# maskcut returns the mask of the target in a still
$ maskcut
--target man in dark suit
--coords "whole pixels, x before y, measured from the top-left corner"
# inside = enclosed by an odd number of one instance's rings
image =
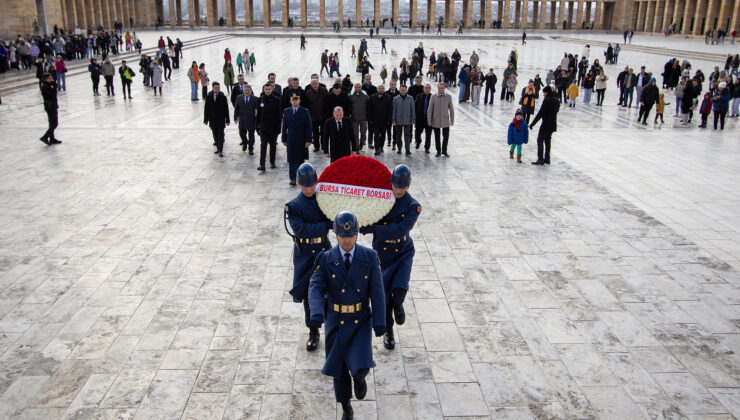
[[[553,132],[557,131],[557,114],[559,110],[560,102],[553,94],[551,86],[545,86],[542,91],[545,97],[539,110],[531,124],[529,129],[533,129],[539,120],[542,119],[542,124],[539,130],[537,140],[537,146],[538,159],[531,164],[538,165],[550,164],[551,137]],[[544,146],[544,154],[543,151],[543,144]]]
[[[372,129],[370,131],[373,135],[373,140],[376,156],[382,154],[385,141],[385,135],[388,127],[390,127],[392,120],[392,98],[386,94],[384,85],[380,84],[377,88],[377,93],[371,95],[368,110],[368,121]]]
[[[312,142],[312,126],[310,113],[306,108],[300,107],[301,98],[297,92],[290,95],[290,100],[291,106],[284,109],[282,121],[282,144],[287,147],[287,160],[289,164],[289,177],[291,186],[296,186],[296,175],[297,169],[308,157],[309,152],[308,149]]]
[[[357,141],[349,118],[344,118],[344,112],[341,106],[336,106],[333,111],[333,117],[326,120],[323,133],[324,137],[322,143],[322,148],[326,157],[330,157],[330,161],[333,162],[343,157],[352,155],[357,150]]]
[[[236,101],[238,96],[244,94],[244,87],[247,85],[244,79],[243,74],[239,74],[237,78],[239,80],[233,85],[230,98],[232,106],[236,106]]]
[[[267,147],[269,146],[271,168],[275,170],[276,148],[277,136],[280,136],[283,112],[280,101],[280,97],[274,94],[272,84],[266,83],[263,87],[263,92],[258,100],[257,113],[257,131],[260,136],[260,164],[257,171],[265,171]]]
[[[416,121],[417,123],[415,127],[415,148],[419,149],[422,140],[421,135],[423,131],[425,135],[424,149],[426,153],[428,153],[431,145],[431,140],[432,128],[428,123],[427,119],[428,115],[428,107],[431,100],[431,84],[426,84],[423,88],[423,92],[415,97],[415,105]]]
[[[44,109],[47,114],[48,120],[48,129],[40,139],[44,143],[48,145],[63,143],[55,138],[54,131],[58,125],[58,106],[56,85],[50,73],[44,73],[42,76],[41,92],[44,102]]]
[[[223,158],[224,132],[225,126],[230,125],[230,121],[228,105],[228,100],[222,91],[220,91],[220,84],[217,82],[212,82],[212,90],[206,97],[204,111],[204,124],[210,126],[217,149],[214,153]]]
[[[257,106],[258,98],[253,94],[251,86],[245,85],[242,89],[244,93],[238,96],[235,102],[234,121],[239,123],[238,127],[240,136],[242,141],[242,150],[245,151],[249,148],[249,155],[254,155],[253,151],[255,140],[255,134],[257,111]],[[236,89],[237,84],[233,89]]]

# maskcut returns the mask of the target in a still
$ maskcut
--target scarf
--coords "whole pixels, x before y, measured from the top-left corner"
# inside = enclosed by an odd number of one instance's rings
[[[523,119],[519,120],[516,118],[516,114],[512,122],[516,127],[517,131],[520,131],[521,125],[521,124],[524,120]]]

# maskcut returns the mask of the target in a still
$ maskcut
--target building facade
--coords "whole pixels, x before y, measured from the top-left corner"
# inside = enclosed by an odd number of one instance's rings
[[[409,0],[409,16],[402,19],[403,26],[426,24],[435,27],[440,16],[446,28],[456,27],[462,21],[466,27],[472,27],[475,8],[480,8],[475,14],[488,29],[494,21],[501,21],[502,29],[577,29],[618,30],[631,29],[637,32],[660,32],[674,23],[678,33],[700,35],[711,29],[721,29],[730,32],[737,29],[740,17],[740,0],[619,0],[615,1],[517,0],[458,0],[462,5],[462,16],[455,16],[454,0],[444,0],[444,13],[438,16],[436,0],[426,0],[426,17],[422,23],[417,20],[418,0]],[[150,27],[159,18],[161,23],[173,26],[216,26],[220,23],[227,27],[288,26],[290,0],[280,0],[282,19],[255,19],[255,2],[259,2],[265,17],[273,16],[275,4],[268,0],[0,0],[0,33],[30,33],[37,30],[41,34],[51,32],[55,25],[61,28],[110,28],[114,22],[122,22],[125,27]],[[355,12],[351,17],[343,14],[343,0],[337,0],[337,11],[331,15],[340,22],[350,19],[355,23],[369,19],[378,27],[382,18],[392,18],[399,23],[399,0],[390,0],[391,6],[389,16],[381,15],[381,0],[372,0],[372,5],[355,0]],[[307,0],[300,0],[300,18],[296,19],[295,26],[309,27]],[[327,5],[325,0],[319,0],[318,26],[326,26]],[[237,1],[243,2],[243,12],[237,18]]]

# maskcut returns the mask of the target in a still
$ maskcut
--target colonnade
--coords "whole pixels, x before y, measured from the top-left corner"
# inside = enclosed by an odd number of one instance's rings
[[[580,29],[584,27],[596,29],[632,29],[639,32],[660,32],[675,22],[677,31],[686,34],[701,34],[710,29],[736,29],[740,19],[740,0],[575,0],[481,0],[477,5],[484,28],[491,28],[493,22],[501,21],[501,29]],[[172,26],[217,26],[222,16],[226,27],[242,26],[255,27],[254,2],[261,1],[264,18],[261,26],[270,27],[272,10],[271,0],[225,0],[225,9],[219,12],[218,0],[60,0],[64,20],[68,28],[77,27],[84,28],[102,26],[109,29],[115,21],[138,27],[153,26],[158,16]],[[331,15],[344,22],[350,17],[354,24],[369,18],[379,27],[382,17],[390,17],[399,22],[399,0],[391,0],[391,16],[381,16],[381,0],[373,0],[372,8],[363,5],[362,0],[355,0],[355,14],[346,17],[343,12],[343,2],[353,0],[337,0],[337,13]],[[445,28],[454,28],[462,21],[467,29],[473,26],[473,13],[475,5],[473,0],[463,0],[462,16],[455,16],[454,0],[445,0],[443,16]],[[411,24],[416,27],[423,23],[436,27],[436,0],[426,0],[426,22],[417,21],[418,0],[409,0]],[[308,0],[300,0],[300,18],[296,19],[295,26],[308,27]],[[290,15],[290,0],[281,0],[281,25],[287,28]],[[319,0],[319,20],[321,28],[326,25],[326,0]],[[237,1],[243,1],[244,9],[243,23],[236,23]],[[205,2],[206,18],[202,23],[200,16],[201,2]],[[168,16],[164,16],[164,2],[168,3]],[[408,27],[408,20],[403,19],[402,24]]]
[[[700,35],[711,29],[723,29],[729,32],[738,28],[740,21],[740,0],[647,0],[635,2],[632,10],[630,26],[633,30],[648,32],[661,32],[675,22],[677,31],[683,34],[689,34]]]

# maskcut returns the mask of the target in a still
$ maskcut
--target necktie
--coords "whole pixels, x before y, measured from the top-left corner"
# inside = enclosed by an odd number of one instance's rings
[[[249,99],[249,97],[247,96],[245,96],[245,104],[248,103]]]
[[[293,113],[295,116],[296,111],[295,107],[294,109],[293,107]]]
[[[338,131],[341,131],[341,127],[342,127],[341,121],[337,121],[337,125]]]
[[[425,95],[424,112],[425,116],[427,113],[428,105],[429,95]]]
[[[348,252],[344,254],[345,258],[345,261],[344,261],[346,269],[349,270],[350,268],[350,258],[351,254]]]

